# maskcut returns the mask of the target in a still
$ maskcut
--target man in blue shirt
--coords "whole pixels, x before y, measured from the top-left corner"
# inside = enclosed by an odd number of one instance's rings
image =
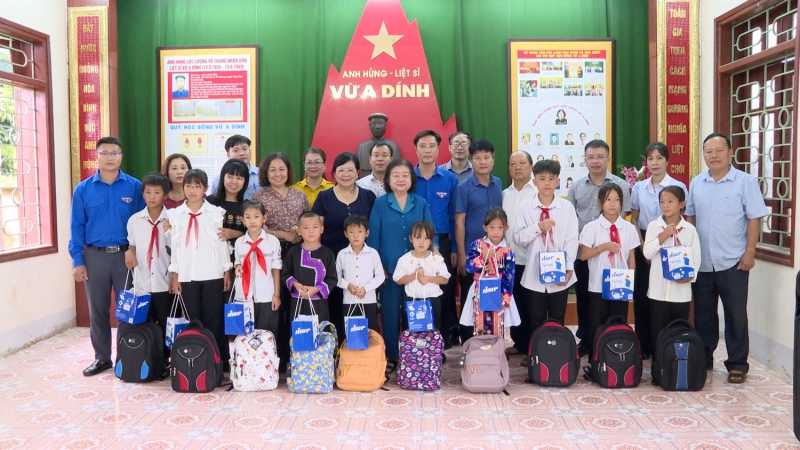
[[[686,207],[689,222],[695,224],[701,246],[701,261],[697,279],[692,288],[695,301],[695,327],[704,340],[707,370],[713,370],[713,353],[719,342],[718,300],[722,301],[725,323],[725,338],[728,355],[725,365],[729,373],[728,382],[741,383],[745,381],[748,370],[749,341],[747,309],[749,270],[755,265],[755,253],[762,219],[768,212],[758,181],[752,176],[733,167],[730,162],[733,152],[729,138],[714,132],[703,141],[703,159],[710,170],[695,177],[691,182]]]
[[[499,178],[491,174],[495,160],[493,144],[489,140],[480,139],[473,142],[469,147],[470,160],[473,171],[473,175],[460,182],[455,191],[455,238],[457,249],[457,261],[462,307],[466,300],[468,291],[474,278],[466,272],[466,252],[472,242],[483,237],[485,233],[483,227],[484,218],[490,207],[502,207],[502,185]],[[462,342],[471,337],[472,330],[462,330],[461,334]]]
[[[453,194],[458,182],[455,175],[436,166],[441,136],[431,130],[423,130],[415,136],[414,143],[419,163],[414,170],[417,177],[416,189],[414,193],[426,199],[433,218],[433,223],[438,237],[440,252],[449,263],[450,278],[447,285],[442,286],[443,291],[441,309],[442,318],[440,331],[444,340],[446,348],[452,347],[451,331],[457,331],[458,320],[456,303],[454,295],[455,281],[455,272],[454,268],[457,257],[456,248],[451,237],[454,230],[454,207]],[[457,332],[452,336],[459,336]]]
[[[172,98],[189,98],[189,90],[185,89],[186,77],[183,75],[177,75],[174,79],[176,90],[172,92]]]
[[[225,149],[229,159],[238,159],[245,163],[249,168],[249,182],[245,189],[244,200],[251,200],[253,195],[262,188],[259,184],[258,177],[259,171],[259,167],[252,165],[250,161],[251,159],[250,139],[241,135],[234,135],[226,140]],[[220,180],[220,175],[218,172],[214,177],[209,191],[207,191],[207,195],[215,194],[217,191]]]
[[[74,190],[71,217],[71,237],[68,248],[73,261],[73,276],[77,282],[85,282],[90,319],[90,334],[96,360],[82,372],[86,376],[93,376],[112,367],[111,354],[110,300],[113,287],[116,299],[120,290],[125,289],[127,270],[125,263],[125,252],[128,248],[127,233],[127,221],[131,216],[145,207],[141,183],[136,179],[123,173],[120,169],[122,154],[120,141],[112,136],[99,139],[96,145],[98,172],[78,184]]]

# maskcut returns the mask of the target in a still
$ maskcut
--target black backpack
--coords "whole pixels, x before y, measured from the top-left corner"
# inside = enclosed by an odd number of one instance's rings
[[[654,361],[651,370],[653,378],[665,391],[695,391],[703,389],[706,379],[705,353],[703,340],[689,322],[683,319],[676,319],[669,323],[657,336]]]
[[[573,333],[556,320],[550,319],[545,322],[532,333],[528,353],[528,377],[525,382],[535,383],[541,386],[564,387],[572,385],[576,381],[580,366],[580,360],[577,347]]]
[[[587,379],[597,382],[601,387],[610,388],[632,388],[638,386],[641,380],[643,366],[638,338],[635,333],[622,316],[617,315],[609,318],[602,326],[597,329],[595,336],[593,354]]]
[[[223,364],[218,346],[212,332],[203,326],[199,320],[192,320],[188,326],[178,336],[174,342],[171,353],[171,364],[170,371],[171,383],[173,390],[180,392],[203,393],[212,391],[221,384],[223,377]]]
[[[119,322],[117,330],[117,350],[114,373],[121,380],[131,382],[145,382],[163,379],[164,361],[163,347],[164,337],[161,329],[157,324],[149,322],[133,325],[123,322]]]

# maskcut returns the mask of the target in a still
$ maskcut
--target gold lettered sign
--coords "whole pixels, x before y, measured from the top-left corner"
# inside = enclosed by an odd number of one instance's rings
[[[109,111],[109,83],[107,29],[107,7],[74,7],[68,9],[69,81],[70,107],[70,134],[72,181],[73,187],[83,180],[94,175],[98,168],[95,148],[97,139],[110,134]]]
[[[670,152],[670,158],[668,170],[671,176],[689,185],[691,179],[698,174],[699,120],[699,31],[698,25],[699,0],[658,0],[658,50],[657,54],[658,74],[658,140],[666,144]]]

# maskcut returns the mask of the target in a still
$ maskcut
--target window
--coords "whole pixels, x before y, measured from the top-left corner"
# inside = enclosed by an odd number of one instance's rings
[[[717,64],[715,102],[715,126],[718,131],[730,136],[734,152],[733,163],[739,169],[749,173],[758,179],[769,213],[762,223],[757,252],[757,258],[792,266],[794,261],[793,214],[795,207],[794,184],[797,153],[795,133],[797,94],[796,84],[797,26],[797,12],[798,0],[784,0],[760,1],[752,0],[716,19],[715,41]]]
[[[57,252],[55,216],[52,122],[52,98],[50,82],[50,61],[49,36],[0,18],[0,262]]]

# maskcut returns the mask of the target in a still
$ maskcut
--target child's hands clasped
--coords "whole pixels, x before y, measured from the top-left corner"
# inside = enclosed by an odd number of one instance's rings
[[[552,219],[545,219],[539,222],[539,227],[542,232],[547,232],[551,230],[555,225],[556,227],[556,222]]]

